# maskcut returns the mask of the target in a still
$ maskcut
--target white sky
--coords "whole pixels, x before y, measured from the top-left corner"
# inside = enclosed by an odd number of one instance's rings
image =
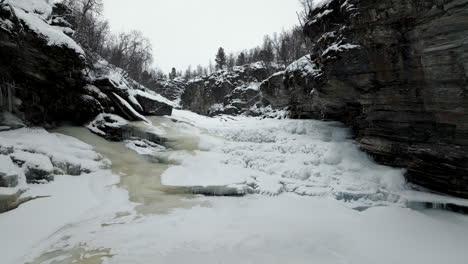
[[[152,40],[156,66],[167,72],[174,66],[179,70],[185,70],[188,65],[195,66],[199,64],[206,66],[209,60],[213,60],[218,48],[222,46],[228,51],[239,51],[261,44],[264,35],[290,28],[298,23],[296,13],[299,9],[298,0],[104,0],[105,6],[105,16],[110,22],[113,33],[135,29],[140,30]]]

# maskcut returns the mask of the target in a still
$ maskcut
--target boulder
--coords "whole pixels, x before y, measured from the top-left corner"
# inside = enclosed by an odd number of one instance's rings
[[[4,187],[9,188],[16,187],[18,184],[19,178],[18,171],[9,156],[4,155],[0,155],[0,187]]]
[[[22,193],[22,191],[18,191],[17,193],[9,195],[0,195],[0,213],[3,213],[14,209],[17,208],[20,203],[20,197]]]
[[[148,130],[131,125],[130,123],[119,116],[110,114],[100,114],[97,118],[87,125],[87,128],[92,132],[110,141],[120,142],[127,140],[146,140],[156,144],[161,145],[166,141],[161,136],[154,133]]]
[[[24,151],[17,151],[10,155],[12,161],[20,167],[23,168],[27,183],[38,183],[46,181],[49,182],[54,180],[54,168],[52,163],[49,157],[42,154],[26,152]]]
[[[163,116],[167,115],[168,116],[172,115],[172,113],[173,107],[170,105],[164,102],[159,101],[155,98],[151,97],[151,95],[142,93],[138,93],[135,97],[136,99],[143,109],[143,114],[147,115],[158,116]]]

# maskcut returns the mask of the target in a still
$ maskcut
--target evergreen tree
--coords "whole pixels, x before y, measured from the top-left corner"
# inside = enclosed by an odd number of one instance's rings
[[[235,57],[233,53],[230,53],[230,54],[227,61],[227,65],[230,70],[232,70],[235,65],[236,67],[236,61]]]
[[[268,64],[269,64],[274,61],[275,57],[274,55],[274,51],[273,44],[269,36],[265,36],[263,46],[261,51],[259,55],[261,60]]]
[[[241,66],[246,64],[246,57],[244,52],[241,52],[238,57],[236,63],[237,66]]]
[[[193,76],[192,67],[190,64],[185,72],[184,77],[184,79],[187,81],[191,79],[192,79]]]
[[[224,50],[221,46],[218,50],[218,52],[215,59],[216,65],[216,69],[219,70],[224,69],[224,68],[226,65],[226,55]]]
[[[173,80],[177,77],[177,73],[176,68],[173,67],[170,73],[169,72],[169,77],[172,81]]]

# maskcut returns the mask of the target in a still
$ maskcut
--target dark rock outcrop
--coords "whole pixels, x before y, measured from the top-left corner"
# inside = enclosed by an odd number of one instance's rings
[[[155,79],[145,83],[146,87],[151,90],[155,92],[172,101],[176,102],[181,100],[181,97],[185,90],[187,85],[185,82],[176,80],[162,79]]]
[[[125,76],[125,72],[106,63],[102,63],[95,66],[95,71],[98,76],[91,81],[93,84],[87,86],[88,94],[100,100],[103,107],[101,112],[117,114],[131,121],[145,121],[143,116],[157,116],[172,115],[173,103],[167,99],[149,90],[133,80]]]
[[[278,109],[288,108],[291,118],[316,118],[315,111],[310,102],[312,101],[314,91],[311,84],[313,84],[322,73],[318,70],[316,65],[310,60],[309,56],[304,56],[304,57],[290,65],[286,70],[275,74],[263,82],[260,87],[262,98],[269,104]]]
[[[139,103],[143,109],[143,112],[145,115],[162,116],[168,115],[169,117],[172,113],[173,107],[166,103],[157,100],[148,95],[142,93],[140,94],[136,94],[135,98]]]
[[[14,113],[28,124],[53,126],[63,121],[71,121],[78,124],[82,124],[94,119],[97,115],[103,112],[119,114],[133,121],[145,119],[139,115],[167,115],[173,107],[162,100],[155,100],[150,96],[141,96],[143,107],[134,96],[132,92],[139,89],[144,95],[146,88],[129,78],[125,72],[110,65],[95,54],[84,50],[71,38],[73,31],[65,18],[69,17],[70,10],[62,4],[52,4],[44,0],[37,0],[37,5],[23,5],[12,0],[0,1],[0,82],[0,111],[6,111]]]
[[[236,67],[231,71],[219,71],[207,76],[190,81],[181,98],[181,103],[182,107],[203,115],[210,115],[227,114],[236,115],[248,111],[250,107],[261,101],[259,90],[260,83],[267,78],[278,69],[274,67],[268,67],[262,63],[254,63],[240,67]]]
[[[304,84],[302,78],[295,77],[293,82],[277,77],[270,80],[268,88],[285,100],[270,100],[273,105],[291,104],[292,115],[296,117],[310,117],[328,120],[340,120],[351,126],[362,148],[383,164],[406,168],[408,181],[434,191],[468,198],[468,0],[404,0],[386,1],[364,0],[333,0],[328,4],[311,12],[304,31],[314,44],[310,58],[315,65],[321,73]],[[288,103],[288,95],[295,98]]]
[[[87,126],[90,131],[110,141],[120,142],[125,140],[129,140],[140,139],[147,140],[156,144],[161,145],[166,140],[156,134],[144,129],[132,125],[128,122],[122,118],[116,115],[108,114],[101,114]]]
[[[10,158],[2,153],[1,155],[0,153],[0,166],[1,164],[0,173],[0,187],[5,187],[9,188],[18,186],[19,181],[19,177],[18,173],[15,169],[14,170],[15,166]]]
[[[85,81],[82,71],[85,62],[82,56],[77,51],[66,46],[49,45],[48,40],[29,27],[27,23],[19,19],[14,9],[7,3],[0,3],[0,19],[2,26],[0,26],[0,55],[1,59],[0,68],[0,85],[3,90],[9,90],[14,93],[14,111],[24,119],[34,124],[52,123],[63,120],[73,120],[82,121],[93,117],[96,113],[92,112],[93,108],[88,106],[87,101],[80,98],[84,92],[83,88]]]
[[[44,155],[22,151],[18,151],[10,155],[13,162],[21,168],[23,168],[27,183],[36,183],[45,181],[49,182],[54,180],[54,168],[50,158]]]

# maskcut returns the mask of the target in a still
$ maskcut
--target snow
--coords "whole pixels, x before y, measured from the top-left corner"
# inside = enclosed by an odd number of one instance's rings
[[[13,159],[21,161],[25,161],[24,167],[25,166],[28,168],[32,168],[40,170],[49,172],[53,171],[53,166],[51,162],[50,158],[44,155],[38,154],[22,151],[15,151],[11,156]]]
[[[7,177],[17,177],[17,181],[18,185],[11,188],[6,188],[0,187],[0,195],[14,195],[18,193],[18,192],[26,189],[27,188],[25,175],[24,175],[23,171],[16,166],[12,161],[10,157],[6,155],[0,155],[0,174],[2,174]]]
[[[128,102],[121,97],[115,93],[112,94],[130,111],[136,116],[143,121],[148,122],[146,123],[151,123],[150,121],[146,119],[143,115],[139,114]]]
[[[154,155],[158,153],[162,152],[167,149],[166,148],[160,145],[159,145],[147,140],[126,140],[125,143],[126,143],[126,147],[133,150],[139,154],[142,155]]]
[[[137,95],[144,97],[163,103],[167,104],[173,107],[178,107],[179,105],[175,102],[173,102],[166,98],[152,91],[145,87],[128,77],[128,73],[121,69],[109,64],[106,60],[102,59],[95,63],[94,67],[95,69],[89,77],[91,83],[92,82],[98,79],[103,79],[108,78],[111,82],[117,89],[126,90],[129,94],[128,98],[132,103],[136,107],[143,111],[142,107],[136,98]],[[88,91],[95,93],[101,96],[101,92],[98,88],[94,89],[93,87],[87,87]]]
[[[51,196],[25,203],[16,210],[0,215],[0,226],[7,227],[0,238],[0,254],[4,264],[27,263],[39,256],[36,263],[122,263],[341,263],[386,264],[401,263],[422,264],[443,263],[464,264],[468,256],[468,216],[437,210],[413,210],[406,207],[406,200],[450,202],[464,202],[456,199],[409,191],[402,178],[402,171],[378,165],[359,150],[347,130],[341,124],[306,120],[285,120],[222,116],[212,118],[201,116],[187,111],[175,110],[172,118],[152,117],[154,129],[164,129],[169,137],[178,133],[191,135],[199,147],[194,151],[166,150],[170,166],[163,179],[203,192],[198,187],[223,187],[236,190],[245,197],[217,197],[189,196],[179,193],[187,189],[177,187],[158,189],[149,183],[158,177],[153,169],[147,180],[133,176],[126,180],[133,184],[128,193],[117,186],[119,177],[103,169],[79,177],[57,176],[56,181],[46,185],[31,185],[26,196]],[[0,132],[0,142],[15,140],[15,148],[33,145],[40,141],[49,143],[47,153],[68,146],[68,153],[85,162],[98,156],[88,145],[70,137],[48,134],[43,130],[22,130],[14,132]],[[98,149],[116,150],[112,155],[120,159],[113,169],[123,167],[128,171],[151,168],[122,152],[125,144],[146,148],[147,141],[129,141],[122,143],[110,143],[90,133]],[[156,196],[145,196],[145,200],[155,200],[156,208],[168,206],[169,210],[162,213],[139,213],[128,197],[152,190]],[[181,137],[179,144],[187,144],[188,138]],[[89,154],[82,158],[83,151]]]
[[[78,177],[60,175],[55,177],[55,181],[45,185],[31,185],[29,191],[23,194],[23,197],[29,197],[46,196],[46,197],[34,200],[22,205],[17,209],[0,215],[0,225],[4,227],[0,241],[0,251],[2,255],[2,263],[8,264],[25,263],[20,258],[48,239],[50,235],[64,227],[69,223],[75,222],[79,219],[84,219],[114,210],[116,207],[121,208],[128,198],[127,194],[115,185],[120,179],[107,170]]]
[[[80,242],[86,241],[86,249],[111,249],[112,258],[103,257],[104,263],[228,263],[357,263],[368,264],[381,263],[385,264],[404,263],[420,264],[443,263],[463,264],[468,256],[465,245],[468,241],[468,217],[435,211],[419,212],[403,208],[377,207],[361,212],[348,209],[336,201],[322,199],[285,195],[277,197],[252,196],[240,199],[228,198],[199,198],[210,206],[199,206],[189,209],[177,209],[166,215],[155,215],[134,219],[130,216],[118,219],[117,225],[110,225],[102,228],[93,223],[85,225],[75,225],[54,235],[54,239],[62,237],[52,249],[67,248]]]
[[[159,102],[167,104],[171,106],[176,107],[177,105],[173,102],[162,96],[152,91],[148,90],[144,91],[135,89],[131,90],[129,90],[130,95],[136,96],[137,95],[151,99]]]
[[[210,119],[208,123],[206,119],[187,114],[182,111],[174,111],[174,118],[189,118],[194,125],[208,130],[213,137],[202,135],[201,147],[204,151],[196,152],[196,155],[183,161],[181,165],[170,168],[162,176],[163,184],[173,186],[225,186],[242,184],[251,193],[270,195],[278,195],[284,193],[295,193],[301,195],[321,197],[325,196],[342,201],[349,207],[356,207],[389,204],[399,206],[403,204],[398,193],[406,188],[402,170],[377,165],[367,155],[360,151],[358,147],[351,139],[350,133],[339,123],[308,120],[287,120],[267,119],[261,120],[257,118],[243,117]]]
[[[53,134],[41,129],[34,129],[25,128],[0,133],[0,147],[5,148],[11,148],[13,152],[11,156],[20,160],[26,160],[25,166],[32,166],[46,170],[60,169],[60,163],[74,164],[91,172],[77,177],[66,175],[55,175],[55,181],[48,184],[34,185],[26,185],[24,175],[18,174],[23,177],[17,188],[0,188],[0,194],[13,194],[19,188],[27,191],[20,197],[43,197],[23,204],[19,208],[0,215],[0,225],[4,227],[0,241],[0,252],[2,256],[2,263],[9,264],[24,263],[19,258],[44,241],[52,234],[69,223],[101,214],[106,214],[120,208],[130,207],[127,193],[115,185],[119,182],[119,178],[108,171],[109,162],[93,151],[92,147],[74,138],[58,134]],[[5,155],[0,155],[0,162],[1,170],[22,172],[19,168],[7,162],[11,158]]]
[[[261,82],[252,82],[250,83],[249,83],[247,87],[244,89],[249,89],[257,91],[261,90],[260,89]]]
[[[133,106],[137,107],[140,112],[144,111],[143,110],[143,108],[138,101],[133,95],[129,95],[128,98],[131,102]]]
[[[4,155],[0,155],[0,166],[1,170],[0,172],[4,173],[6,175],[15,175],[17,172],[16,167],[8,156]]]
[[[309,6],[311,7],[311,11],[322,7],[326,5],[327,5],[333,1],[335,0],[311,0],[313,1],[309,1],[313,5]]]
[[[49,17],[52,12],[52,6],[45,0],[9,0],[9,3],[13,5],[12,6],[20,8],[29,13],[34,13],[42,16],[42,18],[46,19]]]
[[[308,21],[309,24],[313,24],[315,23],[322,18],[332,13],[333,11],[332,9],[328,9],[314,16],[314,19],[310,21]]]
[[[334,43],[327,48],[322,54],[322,56],[326,56],[327,55],[331,52],[341,52],[347,50],[356,49],[360,47],[359,45],[351,44],[347,43],[343,44],[343,41],[341,41],[337,43]]]
[[[37,128],[22,128],[22,129],[0,132],[0,146],[14,149],[16,155],[24,156],[28,154],[22,152],[30,152],[47,156],[55,167],[72,166],[80,167],[82,170],[93,171],[104,169],[109,167],[108,161],[104,160],[101,155],[94,152],[91,146],[71,137],[58,134],[52,134],[43,129]],[[40,161],[36,159],[36,164]]]
[[[104,125],[108,127],[112,127],[116,128],[124,126],[129,124],[130,123],[126,120],[117,115],[101,113],[91,122],[86,126],[88,129],[95,133],[99,135],[106,135],[106,133],[98,128],[100,125]]]
[[[83,49],[72,39],[63,32],[62,28],[49,25],[45,19],[47,19],[51,12],[52,8],[49,3],[44,0],[9,0],[8,2],[11,4],[17,17],[21,20],[33,31],[45,38],[50,46],[65,46],[73,50],[79,54],[84,54]]]
[[[309,76],[316,76],[321,74],[320,68],[319,70],[317,66],[317,65],[310,60],[310,57],[311,56],[307,55],[302,57],[288,66],[285,71],[285,73],[290,74],[298,71],[302,72],[302,77]]]
[[[100,89],[93,85],[87,85],[83,88],[86,90],[91,93],[92,93],[96,94],[99,98],[103,99],[108,98],[106,94],[103,93]]]

